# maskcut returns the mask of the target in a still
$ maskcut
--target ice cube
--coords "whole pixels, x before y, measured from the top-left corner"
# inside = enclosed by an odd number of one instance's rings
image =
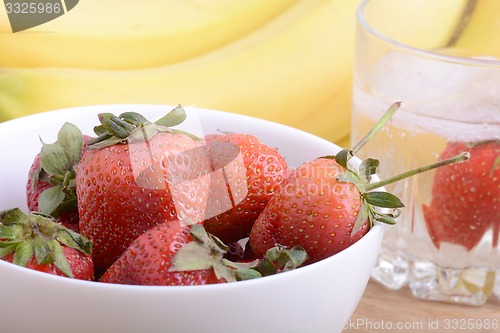
[[[420,127],[424,130],[430,130],[451,139],[464,139],[464,133],[468,135],[470,140],[500,139],[500,60],[496,68],[484,66],[475,66],[399,52],[391,52],[381,59],[378,65],[373,71],[371,79],[371,92],[374,97],[380,100],[390,102],[398,100],[403,103],[403,110],[409,113],[404,121]],[[400,112],[399,119],[403,121]],[[493,60],[490,56],[486,60]]]

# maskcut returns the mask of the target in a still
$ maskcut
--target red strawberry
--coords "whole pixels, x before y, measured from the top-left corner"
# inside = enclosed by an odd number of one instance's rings
[[[36,155],[29,172],[28,180],[26,186],[27,206],[30,211],[39,211],[44,214],[51,215],[67,227],[78,232],[78,212],[76,196],[76,186],[74,182],[76,166],[81,156],[84,145],[84,141],[88,141],[90,137],[82,135],[81,131],[75,126],[69,123],[65,123],[59,131],[57,142],[53,144],[43,144],[40,153]]]
[[[440,155],[439,159],[446,159],[461,151],[468,151],[471,156],[469,163],[454,165],[439,169],[435,173],[432,191],[432,200],[429,206],[424,205],[423,210],[428,232],[434,244],[438,249],[443,242],[464,246],[469,252],[480,242],[484,235],[489,229],[493,227],[493,247],[497,246],[500,230],[500,140],[475,143],[450,142]]]
[[[94,268],[91,256],[92,243],[88,239],[61,225],[51,218],[34,213],[26,214],[18,209],[11,209],[0,212],[0,256],[3,260],[35,270],[61,276],[65,276],[85,280],[94,280]]]
[[[425,167],[412,170],[404,174],[374,183],[369,183],[380,162],[370,158],[362,162],[358,172],[347,162],[385,123],[400,105],[396,103],[386,113],[370,133],[357,145],[352,150],[344,149],[335,156],[325,156],[305,163],[295,170],[279,188],[253,226],[250,235],[249,242],[252,250],[258,257],[277,244],[288,246],[302,246],[309,255],[308,263],[315,262],[340,252],[353,244],[366,234],[375,221],[394,224],[396,215],[394,211],[383,212],[378,208],[395,209],[403,207],[403,203],[393,194],[386,192],[370,191],[423,171],[438,167],[444,164],[466,159],[466,155],[457,156],[453,159]]]
[[[183,109],[179,107],[155,123],[149,122],[136,113],[126,113],[118,117],[108,114],[103,114],[99,116],[103,125],[96,128],[96,132],[99,136],[96,140],[90,141],[82,157],[77,170],[77,192],[81,233],[94,241],[93,257],[97,272],[103,272],[112,264],[138,236],[150,228],[164,222],[183,218],[196,222],[203,222],[209,185],[210,162],[204,150],[200,148],[201,143],[190,136],[162,125],[174,126],[186,118]]]
[[[264,144],[254,136],[246,134],[225,134],[223,135],[210,135],[206,137],[214,172],[223,172],[222,177],[215,173],[212,174],[212,183],[208,206],[213,211],[209,211],[208,219],[204,223],[206,230],[218,237],[223,241],[229,243],[237,241],[248,236],[254,222],[280,184],[290,173],[286,160],[281,156],[277,150]]]
[[[122,255],[103,275],[100,280],[102,282],[124,284],[153,285],[198,285],[230,282],[245,279],[249,279],[297,268],[303,263],[306,257],[305,250],[298,248],[293,249],[277,248],[271,249],[262,260],[245,263],[235,263],[226,259],[228,248],[217,238],[207,233],[201,224],[188,225],[182,221],[176,220],[153,227],[138,237]]]
[[[137,238],[115,263],[106,271],[100,279],[100,282],[141,285],[193,285],[212,284],[225,282],[225,280],[217,277],[213,269],[209,268],[205,269],[185,271],[170,271],[173,264],[174,257],[178,250],[194,240],[190,233],[190,227],[183,222],[175,220],[158,225],[150,229]]]
[[[308,253],[310,262],[315,262],[339,252],[359,240],[369,229],[369,223],[366,215],[360,228],[353,233],[353,229],[362,206],[362,195],[352,182],[339,182],[337,178],[347,170],[331,158],[319,158],[304,164],[294,171],[270,201],[255,223],[251,231],[249,243],[254,253],[258,255],[264,254],[269,248],[279,244],[288,246],[301,245]]]

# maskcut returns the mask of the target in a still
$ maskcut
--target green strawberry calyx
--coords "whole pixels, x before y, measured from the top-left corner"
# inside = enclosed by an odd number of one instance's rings
[[[102,113],[98,115],[99,120],[101,124],[93,128],[98,137],[87,142],[87,149],[92,150],[108,147],[116,144],[127,143],[142,142],[151,138],[158,133],[165,132],[188,135],[194,139],[199,140],[200,139],[184,131],[177,129],[170,128],[179,125],[186,119],[186,112],[182,106],[178,105],[163,117],[154,122],[151,122],[137,112],[126,112],[117,116],[110,113]]]
[[[190,224],[190,233],[194,240],[180,248],[175,255],[170,271],[185,271],[213,269],[218,279],[223,279],[228,282],[230,282],[253,279],[295,269],[301,266],[307,260],[307,253],[302,247],[298,246],[288,248],[278,245],[268,250],[264,258],[255,260],[248,262],[234,262],[224,258],[229,248],[222,241],[215,236],[207,232],[201,224]]]
[[[84,142],[83,135],[79,128],[70,123],[65,123],[58,132],[56,143],[48,144],[43,143],[40,153],[40,166],[31,175],[34,188],[40,179],[53,185],[41,193],[38,200],[39,210],[42,214],[50,215],[57,218],[61,211],[72,209],[77,206],[75,174],[76,176],[76,167],[79,162],[83,150]]]
[[[333,159],[347,170],[337,178],[338,182],[349,182],[354,184],[361,194],[362,204],[351,233],[356,233],[368,219],[369,227],[373,226],[375,222],[379,222],[392,225],[396,223],[396,219],[400,214],[404,204],[397,196],[391,193],[383,191],[376,191],[376,189],[396,182],[403,179],[434,169],[450,164],[462,162],[470,159],[470,154],[466,151],[451,158],[411,170],[384,180],[373,182],[372,178],[375,174],[380,164],[379,160],[371,158],[364,159],[357,170],[349,163],[350,159],[377,133],[385,126],[402,104],[399,101],[390,106],[384,114],[366,136],[352,148],[342,150],[334,156],[324,156],[324,158],[329,158]]]
[[[73,248],[89,256],[92,251],[92,242],[83,236],[63,226],[50,217],[39,213],[32,213],[26,214],[18,208],[5,210],[0,212],[0,259],[12,253],[13,253],[13,263],[25,267],[29,261],[34,256],[38,264],[54,264],[64,274],[69,277],[74,277],[66,257],[63,252],[63,246]]]

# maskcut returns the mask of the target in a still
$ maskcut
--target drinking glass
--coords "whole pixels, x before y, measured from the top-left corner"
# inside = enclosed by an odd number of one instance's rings
[[[406,206],[395,225],[386,227],[382,250],[372,276],[375,280],[392,289],[398,289],[408,285],[415,297],[426,299],[477,305],[483,304],[494,294],[500,297],[500,90],[500,0],[364,0],[358,9],[358,17],[353,93],[352,126],[352,142],[358,142],[392,102],[399,101],[403,104],[393,118],[358,154],[361,158],[372,157],[382,160],[378,173],[382,179],[422,165],[437,161],[452,153],[467,150],[472,153],[469,161],[422,174],[387,187],[400,197]]]

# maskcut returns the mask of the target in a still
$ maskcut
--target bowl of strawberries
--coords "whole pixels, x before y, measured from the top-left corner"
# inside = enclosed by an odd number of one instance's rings
[[[364,292],[379,250],[384,228],[377,221],[392,222],[393,210],[403,205],[377,187],[374,160],[360,161],[347,149],[305,132],[273,122],[225,112],[190,107],[155,105],[99,105],[51,111],[0,123],[0,154],[2,161],[0,196],[0,282],[2,328],[7,332],[149,332],[341,332]]]

